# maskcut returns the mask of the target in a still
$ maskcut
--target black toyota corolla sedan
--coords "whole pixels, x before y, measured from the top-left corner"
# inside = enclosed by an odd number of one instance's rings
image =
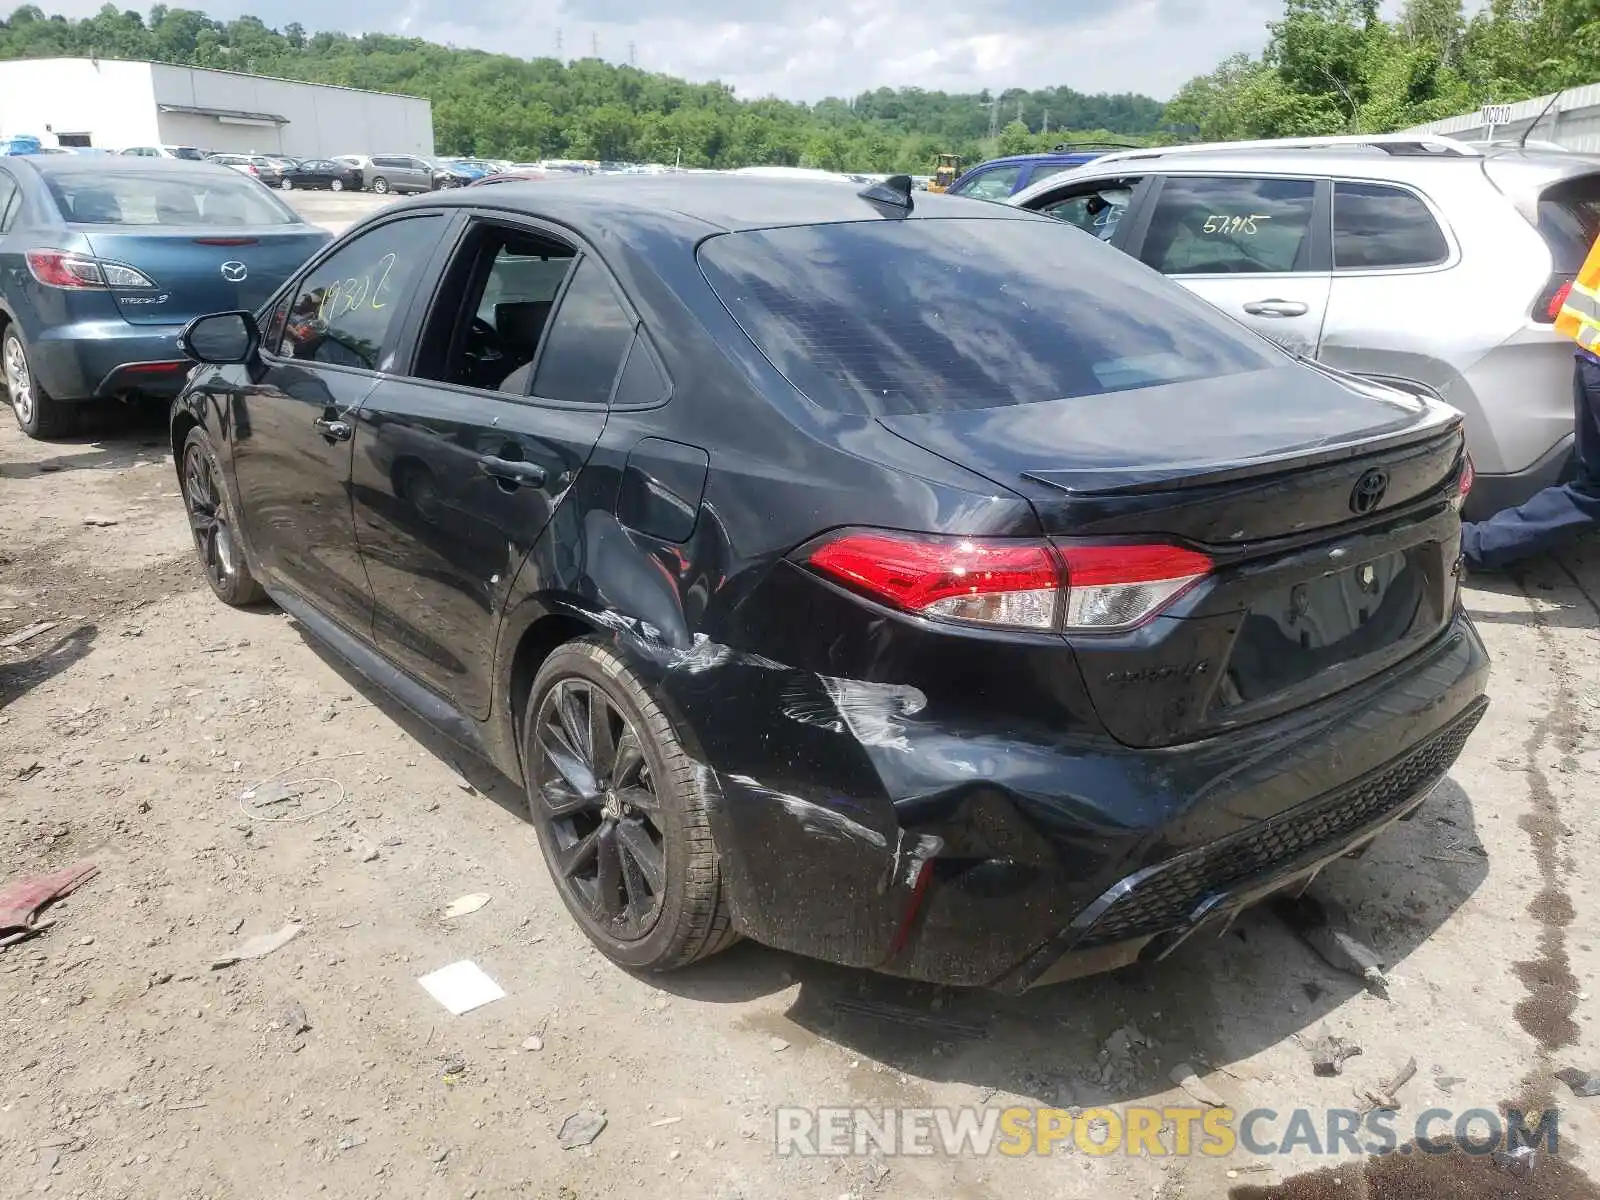
[[[512,184],[428,196],[378,212],[311,259],[259,314],[216,314],[190,326],[184,344],[199,365],[172,413],[172,443],[200,559],[219,598],[234,605],[270,598],[387,692],[524,784],[547,865],[572,916],[607,956],[632,968],[678,968],[744,935],[776,947],[910,977],[1015,990],[1155,956],[1320,869],[1414,812],[1451,765],[1485,708],[1486,654],[1458,600],[1459,506],[1471,480],[1459,415],[1444,406],[1293,358],[1114,249],[1047,217],[888,183],[871,187],[673,175]]]

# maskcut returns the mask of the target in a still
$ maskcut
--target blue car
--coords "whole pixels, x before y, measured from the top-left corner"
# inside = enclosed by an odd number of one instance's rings
[[[1078,146],[1063,142],[1050,152],[1003,157],[982,162],[962,174],[948,190],[948,194],[995,201],[1001,201],[1028,186],[1052,175],[1085,164],[1114,149],[1127,149],[1135,147],[1106,143]]]
[[[18,425],[32,438],[50,438],[72,431],[81,402],[97,399],[169,398],[179,392],[189,368],[176,337],[193,317],[221,310],[255,310],[332,235],[308,223],[257,181],[227,167],[172,159],[45,155],[7,158],[0,165],[0,369]]]

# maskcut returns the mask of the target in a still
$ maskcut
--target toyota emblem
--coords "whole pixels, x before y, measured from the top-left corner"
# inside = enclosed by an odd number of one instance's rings
[[[238,283],[245,281],[248,276],[248,269],[244,263],[237,261],[229,261],[222,264],[220,269],[223,277],[227,282]]]
[[[1377,509],[1384,499],[1388,484],[1388,474],[1382,470],[1374,468],[1366,471],[1358,478],[1351,492],[1349,504],[1352,511],[1359,515],[1365,515]]]

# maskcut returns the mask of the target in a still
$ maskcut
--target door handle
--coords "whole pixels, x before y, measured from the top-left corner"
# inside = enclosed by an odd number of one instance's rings
[[[536,487],[543,485],[547,475],[542,467],[535,463],[525,461],[504,459],[494,455],[485,454],[478,458],[479,469],[486,475],[497,480],[515,485],[527,484]]]
[[[339,441],[345,441],[350,439],[353,433],[353,427],[348,422],[334,418],[322,417],[314,421],[315,426],[328,439]]]
[[[1245,312],[1252,315],[1268,317],[1295,317],[1305,315],[1309,310],[1309,306],[1302,302],[1277,299],[1267,299],[1258,301],[1245,303],[1242,307]]]

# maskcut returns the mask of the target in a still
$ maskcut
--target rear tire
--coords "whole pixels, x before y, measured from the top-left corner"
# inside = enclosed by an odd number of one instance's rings
[[[189,431],[184,443],[181,476],[184,501],[202,571],[216,596],[231,607],[245,607],[265,600],[265,592],[254,579],[244,553],[237,519],[221,480],[221,469],[211,441],[203,428],[196,426]]]
[[[388,194],[390,190],[389,182],[384,177],[379,177],[374,179],[371,186],[373,191],[378,194]]]
[[[64,436],[72,432],[76,425],[78,415],[76,406],[62,403],[50,397],[39,384],[32,371],[31,360],[20,334],[14,324],[7,326],[0,342],[0,362],[9,399],[19,427],[30,438],[41,440]]]
[[[336,178],[330,181],[330,190],[334,192],[341,192],[344,187],[342,180]]]
[[[671,722],[639,678],[612,649],[596,641],[581,639],[558,647],[544,662],[531,687],[523,733],[523,758],[530,811],[553,882],[577,924],[603,954],[623,967],[656,971],[677,969],[722,950],[737,940],[721,882],[718,856],[708,824],[713,797],[704,768],[688,756]]]
[[[283,191],[288,192],[293,190],[293,183],[289,178],[285,178],[280,181],[279,187]]]

